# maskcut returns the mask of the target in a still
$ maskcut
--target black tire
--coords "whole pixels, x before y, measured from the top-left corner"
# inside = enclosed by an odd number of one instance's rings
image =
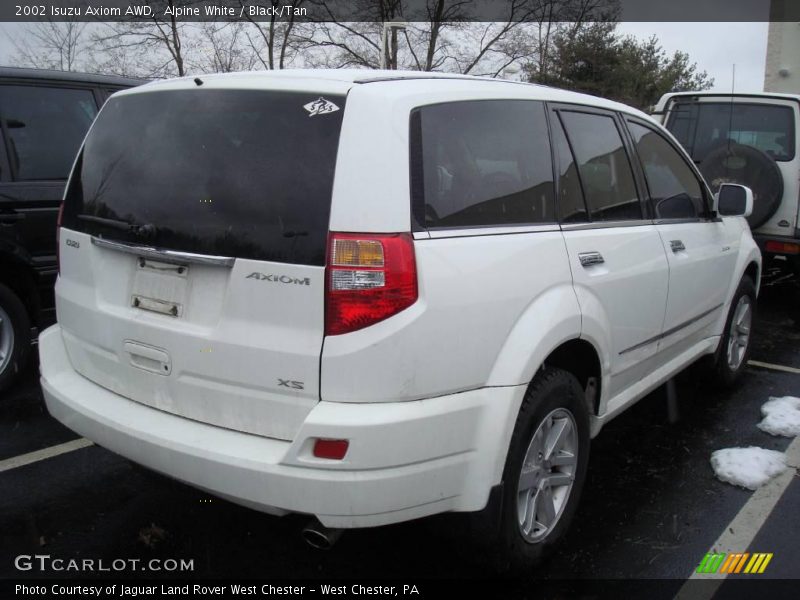
[[[752,333],[756,315],[756,292],[754,283],[749,276],[744,276],[741,281],[732,299],[719,345],[711,361],[706,363],[706,371],[711,377],[711,383],[717,387],[729,388],[735,385],[746,367],[749,358],[752,345]],[[740,306],[740,301],[749,302],[750,314],[746,345],[740,359],[733,365],[729,351],[732,334],[741,339],[741,332],[734,333],[731,328]]]
[[[504,490],[498,539],[498,566],[501,571],[519,572],[534,567],[555,548],[567,530],[577,508],[586,474],[590,446],[589,420],[582,387],[578,381],[571,373],[555,368],[544,368],[534,379],[526,392],[512,436],[503,476]],[[540,538],[535,540],[527,539],[522,530],[524,525],[520,523],[520,511],[521,493],[519,489],[523,463],[537,431],[550,416],[557,415],[556,422],[565,419],[563,410],[572,416],[571,439],[576,443],[577,453],[574,467],[558,467],[543,475],[544,479],[556,473],[562,475],[571,468],[573,480],[557,511],[554,522]]]
[[[7,358],[0,358],[0,392],[8,389],[15,381],[26,365],[30,353],[31,339],[30,333],[31,327],[29,318],[24,305],[20,299],[9,287],[0,283],[0,332],[0,340],[2,340],[3,331],[6,327],[10,328],[10,332],[13,337],[13,341],[10,345],[10,353]],[[0,344],[0,353],[3,348]]]
[[[774,159],[754,147],[735,143],[723,145],[709,153],[698,167],[713,192],[717,193],[722,183],[736,183],[750,187],[753,192],[753,212],[747,219],[751,229],[755,230],[769,220],[778,209],[782,201],[784,186],[782,174]]]

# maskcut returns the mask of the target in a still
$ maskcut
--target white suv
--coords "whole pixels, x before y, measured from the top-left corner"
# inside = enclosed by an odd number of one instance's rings
[[[343,70],[215,75],[153,83],[115,94],[102,109],[74,166],[61,215],[57,324],[40,336],[42,384],[50,413],[74,430],[131,460],[238,503],[274,514],[305,513],[321,521],[306,533],[324,545],[338,529],[383,525],[451,510],[500,515],[493,541],[514,564],[536,559],[563,534],[575,510],[586,472],[590,440],[606,422],[691,363],[707,355],[714,376],[730,385],[746,363],[761,260],[744,218],[753,204],[749,189],[728,185],[716,200],[676,141],[642,112],[602,99],[543,87],[467,77]]]

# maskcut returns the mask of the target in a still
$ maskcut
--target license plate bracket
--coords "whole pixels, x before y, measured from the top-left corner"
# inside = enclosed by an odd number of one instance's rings
[[[137,256],[133,285],[130,298],[131,307],[175,318],[179,318],[183,316],[188,295],[190,266],[159,261]]]

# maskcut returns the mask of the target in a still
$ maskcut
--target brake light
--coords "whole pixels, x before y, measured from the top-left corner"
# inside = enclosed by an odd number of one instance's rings
[[[387,234],[368,234],[330,233],[326,274],[326,335],[338,335],[355,331],[367,327],[392,316],[414,304],[418,298],[417,277],[413,241],[409,233]]]
[[[775,241],[766,241],[765,250],[772,253],[793,255],[800,254],[800,245],[796,243]]]
[[[60,232],[62,224],[64,205],[63,200],[60,204],[57,217],[56,238],[57,265],[57,270],[60,275]]]

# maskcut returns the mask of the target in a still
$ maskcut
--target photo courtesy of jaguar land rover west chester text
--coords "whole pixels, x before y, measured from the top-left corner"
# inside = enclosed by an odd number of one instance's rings
[[[60,222],[60,274],[56,289],[58,323],[40,336],[42,383],[49,411],[72,430],[131,460],[227,499],[273,514],[302,513],[319,520],[309,531],[321,545],[331,530],[382,525],[449,511],[499,511],[493,545],[510,564],[532,563],[561,537],[575,511],[586,472],[590,440],[605,422],[701,357],[713,378],[729,386],[744,371],[762,260],[743,217],[752,210],[752,193],[740,185],[723,185],[716,199],[674,138],[645,114],[617,103],[551,88],[468,77],[412,73],[338,70],[216,75],[163,81],[116,93],[105,105],[87,136],[69,181]]]

